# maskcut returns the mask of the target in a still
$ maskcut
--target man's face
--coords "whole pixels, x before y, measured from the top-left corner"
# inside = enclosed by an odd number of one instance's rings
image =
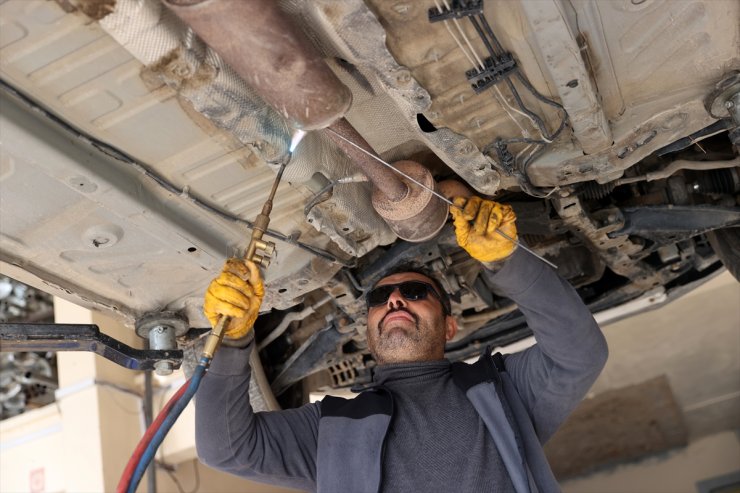
[[[457,324],[453,317],[445,315],[441,301],[429,292],[424,299],[413,301],[406,300],[396,288],[385,303],[368,309],[368,328],[367,335],[370,352],[379,364],[440,360],[444,358],[444,343],[453,337],[457,330]],[[380,286],[414,280],[434,285],[430,279],[421,274],[411,272],[394,274],[379,281],[376,286]]]

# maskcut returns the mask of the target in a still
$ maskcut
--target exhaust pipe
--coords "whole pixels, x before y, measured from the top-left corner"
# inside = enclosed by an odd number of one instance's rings
[[[322,129],[328,127],[373,154],[377,154],[344,117],[351,104],[352,93],[334,74],[306,36],[280,9],[275,0],[228,1],[224,0],[164,0],[170,9],[187,24],[210,46],[270,105],[283,115],[292,127],[304,131]],[[328,136],[360,167],[374,185],[372,202],[375,209],[397,235],[407,241],[424,241],[433,237],[443,226],[447,218],[448,206],[428,191],[412,183],[405,183],[403,178],[330,132],[326,132]],[[435,184],[430,172],[420,164],[410,161],[401,161],[393,165],[433,189]]]
[[[433,238],[445,224],[449,210],[448,204],[440,200],[429,191],[399,175],[378,161],[380,159],[372,148],[348,121],[342,118],[329,127],[326,135],[352,159],[359,166],[374,185],[372,200],[373,207],[395,233],[402,239],[413,242],[421,242]],[[435,182],[429,170],[416,161],[396,161],[392,166],[426,186],[436,191]],[[346,141],[348,140],[366,151],[364,153],[351,144]],[[372,158],[368,153],[374,155],[377,159]]]
[[[236,73],[253,87],[264,100],[286,118],[291,127],[303,130],[312,130],[324,128],[344,115],[350,106],[352,97],[350,90],[338,79],[314,48],[311,42],[278,7],[278,2],[274,0],[223,1],[215,0],[164,0],[169,8],[186,23],[234,69]]]

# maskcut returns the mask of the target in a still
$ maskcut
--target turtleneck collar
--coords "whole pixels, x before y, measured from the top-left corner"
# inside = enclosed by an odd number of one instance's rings
[[[450,371],[450,361],[446,359],[441,360],[421,362],[401,363],[380,365],[375,368],[373,376],[373,383],[382,385],[409,384],[421,383],[436,379]]]

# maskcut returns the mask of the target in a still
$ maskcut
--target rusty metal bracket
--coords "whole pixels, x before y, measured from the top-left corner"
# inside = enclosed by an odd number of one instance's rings
[[[133,348],[105,334],[101,333],[97,325],[89,324],[44,324],[0,323],[0,352],[49,351],[55,352],[62,351],[86,351],[93,352],[123,367],[134,370],[153,370],[157,362],[166,361],[171,363],[173,368],[179,368],[183,359],[183,350],[145,350]]]

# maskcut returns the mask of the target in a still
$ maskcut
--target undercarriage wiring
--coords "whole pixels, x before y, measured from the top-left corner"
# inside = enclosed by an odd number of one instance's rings
[[[516,176],[521,188],[530,195],[540,198],[546,198],[558,188],[543,190],[532,185],[527,176],[527,169],[530,163],[545,151],[547,147],[560,136],[567,125],[568,117],[567,113],[561,104],[544,96],[535,88],[517,65],[514,55],[506,51],[497,38],[483,11],[483,2],[478,0],[469,1],[453,0],[452,5],[446,0],[435,0],[436,10],[430,9],[430,22],[442,22],[460,50],[474,67],[466,73],[476,93],[481,93],[491,88],[495,91],[494,97],[521,131],[522,136],[506,138],[497,137],[494,141],[484,146],[481,152],[496,159],[505,174]],[[537,100],[556,109],[561,116],[558,126],[553,132],[549,131],[543,118],[526,105],[512,79],[513,77]],[[483,45],[488,56],[482,60],[459,22],[460,17],[470,21]],[[539,133],[541,138],[532,138],[529,131],[517,120],[512,111],[526,118]],[[512,107],[498,86],[501,82],[505,83],[512,95],[517,107]],[[527,144],[514,155],[510,150],[509,145]],[[451,29],[450,24],[454,25],[458,35]]]

